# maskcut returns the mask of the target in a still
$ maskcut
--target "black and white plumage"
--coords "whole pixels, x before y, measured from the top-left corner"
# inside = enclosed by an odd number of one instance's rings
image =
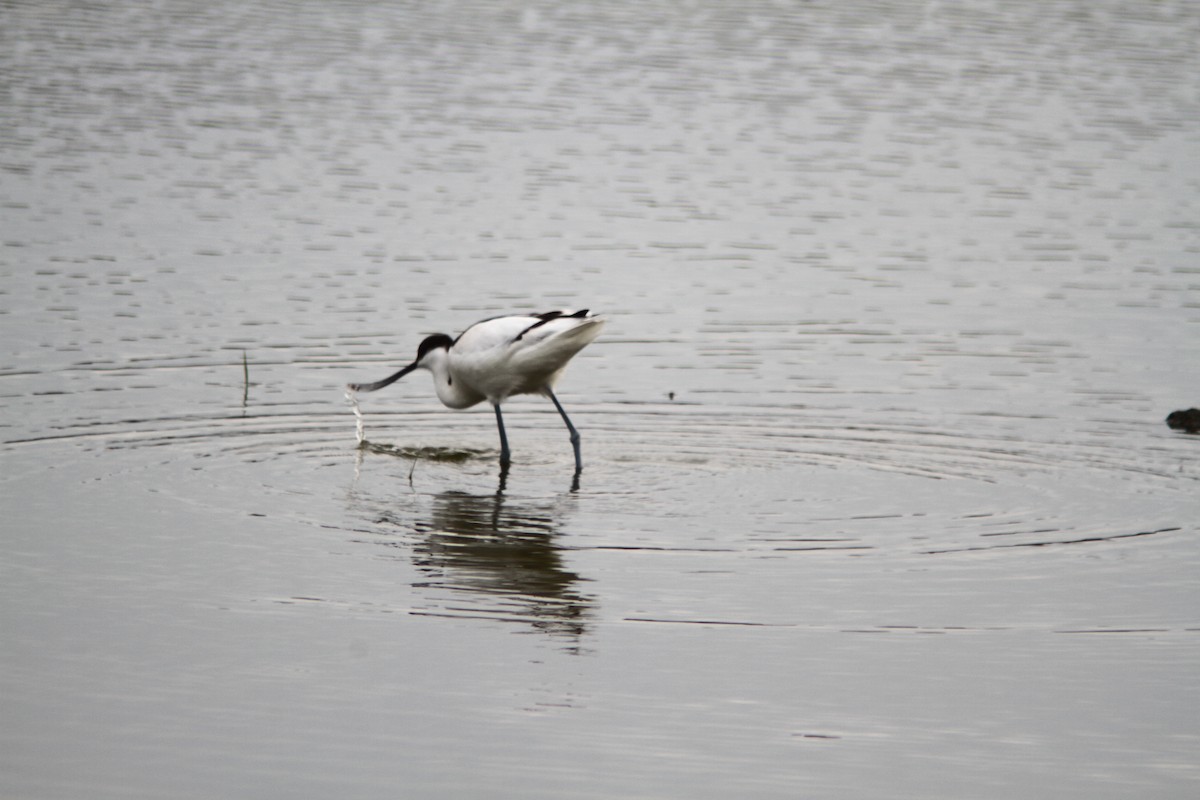
[[[502,465],[507,465],[511,458],[500,406],[510,396],[521,394],[543,394],[552,401],[567,426],[574,452],[576,473],[582,470],[579,435],[553,392],[553,387],[569,360],[597,337],[606,320],[585,310],[561,310],[532,315],[513,315],[490,318],[473,324],[455,339],[445,334],[432,334],[421,341],[414,361],[390,376],[374,383],[348,385],[353,392],[369,392],[384,388],[420,367],[433,373],[436,393],[443,404],[451,409],[465,409],[487,400],[494,408],[500,437]]]

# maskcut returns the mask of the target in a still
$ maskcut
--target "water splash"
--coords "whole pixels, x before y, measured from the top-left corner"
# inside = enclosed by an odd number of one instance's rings
[[[353,389],[347,388],[344,395],[351,406],[356,418],[356,435],[358,444],[362,445],[365,439],[364,419],[357,400],[357,394]]]

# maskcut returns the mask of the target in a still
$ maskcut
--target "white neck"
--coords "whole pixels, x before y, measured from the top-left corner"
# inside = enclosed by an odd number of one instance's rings
[[[427,352],[419,365],[433,374],[435,390],[440,401],[446,406],[453,409],[464,409],[481,402],[485,398],[472,390],[462,381],[455,381],[450,366],[450,356],[448,350],[441,348]]]

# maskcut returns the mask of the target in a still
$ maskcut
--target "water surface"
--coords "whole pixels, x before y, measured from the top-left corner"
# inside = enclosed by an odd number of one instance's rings
[[[0,321],[8,348],[0,364],[3,554],[0,560],[0,795],[20,797],[765,797],[1193,797],[1200,783],[1197,438],[1166,428],[1166,413],[1200,403],[1197,12],[1191,3],[669,3],[131,3],[7,5],[0,13]],[[361,399],[366,446],[359,448],[343,384],[380,378],[411,359],[422,336],[500,313],[587,306],[610,317],[604,335],[573,362],[557,392],[583,434],[584,473],[573,482],[571,446],[551,404],[519,397],[505,408],[515,463],[501,474],[491,411],[441,409],[423,373]]]

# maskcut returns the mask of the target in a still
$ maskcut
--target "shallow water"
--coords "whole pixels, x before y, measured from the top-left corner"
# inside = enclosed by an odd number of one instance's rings
[[[0,369],[4,549],[0,564],[0,795],[22,797],[733,797],[1193,797],[1200,783],[1197,438],[1166,428],[1166,413],[1200,403],[1197,13],[1192,3],[737,4],[122,3],[114,6],[19,4],[0,9],[0,321],[8,347]],[[606,331],[570,367],[557,392],[583,434],[584,474],[573,482],[570,443],[551,404],[519,397],[505,407],[515,464],[500,472],[492,413],[441,409],[424,374],[360,399],[365,446],[359,448],[345,382],[377,379],[410,360],[420,339],[496,313],[587,306],[610,317]]]

